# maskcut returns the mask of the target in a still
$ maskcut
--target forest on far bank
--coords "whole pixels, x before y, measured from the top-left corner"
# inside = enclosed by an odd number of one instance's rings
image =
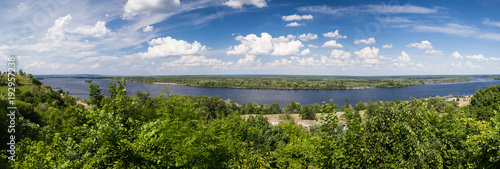
[[[474,78],[489,78],[493,79],[498,76],[403,76],[371,77],[341,76],[269,76],[265,75],[257,76],[245,76],[240,76],[129,76],[123,77],[126,81],[150,83],[165,83],[182,85],[206,87],[227,88],[271,89],[349,89],[372,88],[385,88],[404,87],[420,85],[427,83],[451,83],[471,81]]]
[[[135,98],[128,95],[125,81],[116,80],[103,92],[97,84],[90,82],[89,101],[83,101],[68,95],[62,90],[55,91],[29,74],[16,75],[16,106],[19,110],[16,114],[16,150],[15,161],[7,160],[9,147],[5,143],[9,142],[7,108],[9,104],[4,92],[0,102],[0,158],[0,168],[494,168],[500,165],[500,86],[490,86],[475,93],[468,106],[458,107],[455,101],[447,102],[441,99],[416,99],[350,104],[347,100],[345,105],[336,105],[332,102],[312,105],[303,105],[293,102],[280,109],[280,105],[238,104],[231,100],[224,100],[217,97],[172,95],[168,88],[158,97],[149,97],[149,93],[138,93]],[[300,114],[302,118],[319,119],[322,124],[306,128],[288,119],[289,114]],[[281,114],[284,121],[272,126],[262,114]],[[7,84],[6,75],[1,75],[0,88],[5,91]],[[336,114],[339,107],[344,113],[341,121]],[[324,117],[314,117],[310,113],[323,113]],[[255,114],[246,119],[242,119],[241,114]],[[89,104],[90,108],[84,107],[81,102]],[[109,96],[104,96],[105,91]]]

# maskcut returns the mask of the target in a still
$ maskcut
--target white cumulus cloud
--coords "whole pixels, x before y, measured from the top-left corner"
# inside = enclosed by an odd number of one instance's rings
[[[355,40],[354,43],[355,44],[361,44],[359,43],[368,44],[372,44],[376,43],[375,39],[374,38],[370,38],[366,40],[364,39]]]
[[[228,1],[223,3],[223,5],[225,5],[235,9],[240,9],[244,6],[242,5],[253,5],[259,8],[261,8],[267,6],[266,0],[230,0]]]
[[[301,55],[307,55],[311,52],[310,51],[309,49],[307,49],[303,50],[300,54]]]
[[[391,44],[385,44],[387,45],[383,45],[382,48],[384,48],[388,49],[393,48],[393,45]]]
[[[412,43],[407,45],[407,47],[413,47],[423,50],[427,49],[428,50],[433,49],[433,47],[429,41],[425,40],[420,43]]]
[[[317,34],[306,33],[308,34],[303,34],[298,36],[299,39],[303,41],[307,41],[311,40],[318,39],[318,38]]]
[[[321,46],[324,47],[328,47],[341,48],[344,46],[336,42],[336,40],[331,40],[326,42]]]
[[[335,49],[331,51],[331,57],[335,58],[336,59],[347,59],[351,58],[351,53],[346,51]]]
[[[66,32],[64,27],[68,25],[71,22],[72,18],[70,14],[66,15],[68,16],[60,17],[56,20],[55,21],[54,25],[50,28],[49,28],[47,33],[46,34],[46,38],[49,39],[63,39],[65,36],[65,32]]]
[[[151,25],[143,27],[143,32],[149,32],[153,31],[153,27],[154,26]]]
[[[124,6],[124,12],[122,16],[122,18],[127,19],[133,19],[135,16],[140,15],[144,15],[149,16],[157,12],[167,13],[175,11],[180,7],[180,0],[128,0],[126,4]]]
[[[354,54],[358,56],[358,58],[363,59],[363,63],[368,64],[375,64],[380,63],[378,59],[376,59],[380,57],[378,57],[379,49],[375,47],[369,48],[371,47],[365,47],[359,51],[355,51]]]
[[[152,58],[169,56],[176,55],[187,55],[200,54],[204,51],[206,50],[206,46],[203,45],[196,41],[192,42],[194,43],[189,43],[183,40],[177,40],[172,38],[168,36],[169,37],[166,37],[154,39],[148,42],[150,46],[147,52],[143,53],[137,53],[141,56],[147,58]]]
[[[489,60],[494,61],[500,61],[500,58],[490,57]]]
[[[310,15],[299,15],[296,14],[292,15],[284,16],[281,18],[285,21],[292,21],[307,20],[312,20],[313,18],[313,16],[309,14]]]
[[[294,55],[299,54],[301,48],[304,46],[301,41],[297,40],[293,40],[292,38],[287,38],[283,36],[277,38],[273,38],[272,36],[267,33],[261,33],[261,38],[254,34],[250,34],[244,37],[240,35],[234,38],[242,44],[235,46],[230,46],[226,52],[226,54],[231,55],[242,55],[240,54],[249,55],[273,55],[277,56]]]
[[[444,55],[443,51],[433,50],[426,50],[425,54],[426,53],[429,54],[440,55]]]
[[[328,32],[323,34],[324,37],[326,37],[338,39],[345,39],[348,37],[345,35],[341,35],[339,34],[339,30],[334,31],[336,32]]]
[[[455,51],[456,52],[453,52],[451,56],[454,58],[459,59],[465,58],[463,56],[462,57],[460,53]]]
[[[93,26],[88,25],[80,27],[79,27],[74,30],[70,31],[67,32],[72,33],[78,34],[89,37],[102,37],[107,35],[111,35],[113,34],[110,29],[106,28],[106,22],[100,21],[99,21]]]
[[[482,54],[479,54],[475,55],[469,55],[465,56],[465,58],[470,59],[481,61],[488,61],[487,57],[486,59]]]
[[[474,69],[480,69],[483,68],[479,65],[475,65],[470,62],[471,61],[467,61],[465,65],[469,68]]]
[[[311,48],[320,48],[318,46],[311,44],[309,44],[308,47]]]
[[[306,25],[302,23],[293,22],[291,23],[286,24],[288,25],[284,25],[287,27],[297,27]]]

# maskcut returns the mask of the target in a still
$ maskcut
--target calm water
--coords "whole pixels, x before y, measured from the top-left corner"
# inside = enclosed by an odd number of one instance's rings
[[[279,103],[282,107],[287,103],[294,101],[306,104],[322,103],[324,101],[328,102],[332,98],[336,104],[341,106],[344,105],[345,99],[348,98],[351,104],[354,105],[359,102],[376,101],[380,100],[393,101],[397,99],[401,100],[405,100],[410,97],[421,98],[425,98],[438,95],[442,96],[450,94],[455,95],[472,95],[479,89],[483,89],[491,85],[500,85],[500,80],[480,79],[476,79],[473,81],[448,84],[440,84],[432,83],[416,86],[400,88],[376,88],[343,90],[285,90],[263,89],[244,89],[212,88],[198,87],[175,85],[139,83],[137,82],[127,82],[127,91],[131,96],[135,96],[138,91],[143,92],[150,92],[153,97],[159,95],[163,88],[167,87],[171,90],[173,90],[173,94],[184,95],[196,95],[219,96],[223,99],[233,99],[239,104],[248,102],[247,101],[266,104]],[[88,93],[88,83],[84,83],[85,78],[46,78],[41,81],[53,88],[59,87],[65,91],[72,93]],[[103,94],[108,89],[110,80],[94,79],[90,79],[99,84]],[[77,94],[73,96],[88,100],[88,94]]]

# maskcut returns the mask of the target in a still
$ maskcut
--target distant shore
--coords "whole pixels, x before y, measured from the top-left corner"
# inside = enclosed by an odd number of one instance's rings
[[[383,77],[339,77],[317,76],[134,76],[132,77],[118,77],[130,82],[135,82],[157,84],[177,85],[201,87],[216,88],[256,89],[294,90],[344,90],[359,89],[382,88],[396,88],[416,86],[435,83],[444,84],[448,84],[460,82],[467,82],[471,81],[475,78],[483,78],[485,77],[462,76],[405,76]],[[113,80],[110,78],[103,78],[107,80]]]

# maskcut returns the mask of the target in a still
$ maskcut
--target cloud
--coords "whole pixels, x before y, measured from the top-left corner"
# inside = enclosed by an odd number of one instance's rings
[[[237,61],[237,65],[248,65],[246,66],[254,64],[260,65],[261,64],[260,59],[256,61],[255,62],[256,56],[254,55],[245,55],[245,58],[240,59]]]
[[[469,36],[474,35],[478,33],[478,29],[473,27],[451,23],[449,23],[443,26],[431,26],[423,25],[415,26],[416,31],[434,32],[448,34],[452,34],[462,36]]]
[[[131,19],[138,15],[144,15],[149,16],[153,14],[154,13],[167,13],[175,11],[180,7],[180,0],[128,0],[123,9],[124,13],[122,14],[122,18],[130,20]]]
[[[148,25],[150,26],[143,27],[142,31],[145,32],[149,32],[153,31],[153,26],[152,25]]]
[[[118,60],[119,58],[115,56],[100,56],[98,57],[88,57],[84,59],[81,61],[80,61],[81,63],[94,62],[112,61]]]
[[[95,25],[95,26],[86,25],[86,26],[79,27],[74,30],[70,31],[67,32],[72,33],[78,34],[89,37],[102,37],[108,35],[113,35],[113,33],[110,29],[106,28],[106,22],[100,21],[98,21]]]
[[[483,24],[497,27],[500,27],[500,22],[496,21],[492,21],[488,18],[486,18],[483,20]]]
[[[431,50],[426,50],[425,54],[426,53],[429,54],[440,55],[444,55],[443,51]]]
[[[467,61],[465,65],[469,68],[474,69],[480,69],[483,68],[479,65],[475,65],[470,62],[471,61]]]
[[[309,44],[308,47],[311,48],[319,48],[319,47],[315,45]]]
[[[192,42],[194,43],[189,43],[183,40],[177,40],[172,38],[168,36],[168,37],[153,39],[147,43],[150,45],[147,52],[143,53],[137,53],[141,56],[145,58],[152,58],[169,56],[176,55],[187,55],[200,54],[204,51],[206,50],[206,46],[203,45],[196,41]]]
[[[335,49],[331,51],[331,53],[330,57],[332,57],[336,59],[347,59],[351,58],[351,53],[346,51]]]
[[[500,41],[500,35],[499,33],[489,32],[483,31],[474,27],[469,26],[465,25],[461,25],[452,23],[449,23],[442,26],[431,26],[423,25],[415,26],[414,29],[418,31],[427,32],[433,32],[447,34],[455,35],[465,37],[472,37],[482,39],[486,39],[491,40]]]
[[[384,48],[388,49],[393,48],[393,45],[391,44],[385,44],[387,45],[383,45],[382,48]]]
[[[92,65],[91,64],[90,68],[94,69],[100,66],[100,63],[96,63]]]
[[[31,69],[35,68],[36,70],[36,68],[41,69],[57,69],[61,67],[61,64],[57,63],[48,63],[43,61],[39,62],[41,61],[34,61],[30,64],[27,64],[25,67],[25,69]]]
[[[309,14],[310,15],[301,15],[303,16],[295,14],[293,15],[284,16],[281,18],[285,21],[292,21],[307,20],[312,20],[313,18],[313,16]]]
[[[296,65],[305,66],[316,66],[314,67],[323,66],[334,66],[343,67],[354,64],[358,63],[357,60],[351,60],[350,58],[351,54],[348,52],[340,50],[333,50],[331,56],[326,56],[322,55],[319,59],[315,59],[314,57],[302,58],[295,56],[291,56],[291,60],[296,62],[298,64]]]
[[[465,58],[470,59],[481,61],[488,61],[487,57],[486,59],[482,54],[479,54],[475,55],[469,55],[465,56]]]
[[[455,67],[459,67],[463,64],[460,62],[456,63],[452,63],[450,64]]]
[[[370,59],[377,58],[378,56],[379,49],[375,47],[369,48],[371,47],[366,47],[364,48],[359,51],[354,52],[354,54],[358,56],[359,58],[366,59]]]
[[[500,58],[490,57],[489,60],[494,61],[500,61]]]
[[[410,57],[404,50],[399,57],[393,60],[393,65],[397,67],[405,67],[412,70],[416,70],[416,68],[423,67],[424,67],[424,65],[420,63],[416,64],[412,62]]]
[[[370,65],[371,64],[375,64],[380,63],[378,59],[377,59],[378,57],[379,49],[375,47],[369,48],[371,47],[365,47],[359,51],[355,51],[354,54],[358,56],[358,58],[363,59],[363,62],[366,66],[366,64]]]
[[[386,13],[401,14],[405,13],[406,14],[426,14],[435,13],[439,10],[436,8],[429,8],[418,6],[406,4],[407,5],[368,5],[367,10],[368,12],[373,13]]]
[[[303,34],[298,36],[299,39],[303,41],[307,41],[311,40],[318,39],[318,38],[317,34],[313,34],[309,33],[307,34]]]
[[[391,23],[409,23],[414,22],[406,18],[400,17],[386,17],[388,18],[381,19],[381,21]]]
[[[324,47],[328,47],[341,48],[344,46],[336,42],[336,40],[331,40],[326,42],[321,46]]]
[[[395,59],[393,64],[396,66],[400,67],[404,67],[408,65],[410,63],[411,59],[408,54],[404,51],[403,51],[399,57]]]
[[[249,55],[272,55],[279,56],[292,55],[296,55],[300,53],[300,48],[304,46],[299,40],[294,40],[290,38],[286,38],[283,36],[276,38],[272,38],[272,36],[267,33],[261,33],[261,37],[259,37],[254,34],[250,34],[244,37],[240,35],[234,38],[242,44],[235,46],[230,46],[226,52],[226,54],[231,55],[242,55],[240,54]]]
[[[357,40],[354,41],[354,44],[358,44],[362,43],[367,44],[372,44],[376,43],[375,39],[374,38],[370,38],[366,40],[363,39]]]
[[[313,57],[305,58],[301,58],[293,56],[293,57],[290,58],[298,63],[298,65],[303,66],[312,66],[316,65],[316,61],[317,62]]]
[[[479,38],[493,40],[500,41],[500,34],[498,33],[484,33],[477,36]]]
[[[279,59],[281,60],[276,60],[273,62],[269,62],[265,64],[264,65],[265,68],[275,68],[282,67],[288,65],[289,65],[293,62],[292,61],[285,59]]]
[[[67,15],[63,17],[59,17],[56,21],[55,19],[54,25],[50,28],[48,30],[46,34],[46,39],[59,40],[63,39],[68,35],[65,33],[70,33],[80,35],[87,37],[102,37],[108,35],[112,35],[114,34],[110,29],[106,28],[106,22],[100,21],[99,21],[93,26],[87,25],[79,27],[73,30],[68,30],[66,27],[71,23],[72,19],[71,14]]]
[[[72,18],[70,14],[67,15],[63,17],[60,17],[56,20],[55,21],[54,25],[50,28],[48,30],[46,34],[46,38],[49,39],[63,39],[65,36],[65,32],[66,32],[64,28],[66,26],[71,22]]]
[[[308,49],[306,49],[304,50],[299,54],[303,56],[305,55],[308,55],[310,52],[310,50]]]
[[[339,32],[339,30],[334,31],[336,32],[332,32],[324,33],[323,36],[326,37],[338,39],[345,39],[348,37],[344,35],[340,35]]]
[[[420,43],[412,43],[407,45],[406,47],[414,47],[422,50],[429,49],[427,50],[433,49],[433,47],[429,41],[425,40]]]
[[[253,5],[259,8],[266,7],[267,5],[266,0],[230,0],[228,1],[223,3],[223,5],[225,5],[231,7],[235,9],[241,9],[243,5]]]
[[[286,24],[288,25],[284,25],[287,27],[297,27],[306,25],[302,23],[293,22],[291,23]]]
[[[320,6],[308,6],[296,8],[301,12],[306,12],[319,13],[333,15],[337,16],[352,15],[357,15],[367,13],[391,14],[429,14],[438,12],[438,8],[429,8],[418,6],[406,4],[407,5],[363,5],[343,7],[333,7],[324,5]]]
[[[162,66],[169,67],[174,67],[193,66],[213,66],[217,67],[224,66],[228,66],[233,64],[233,62],[224,62],[220,60],[216,59],[208,59],[204,56],[198,56],[188,55],[186,56],[181,56],[181,58],[177,60],[162,63]]]
[[[464,57],[459,54],[461,53],[454,51],[456,52],[453,52],[451,56],[454,58],[459,59],[463,59]]]

